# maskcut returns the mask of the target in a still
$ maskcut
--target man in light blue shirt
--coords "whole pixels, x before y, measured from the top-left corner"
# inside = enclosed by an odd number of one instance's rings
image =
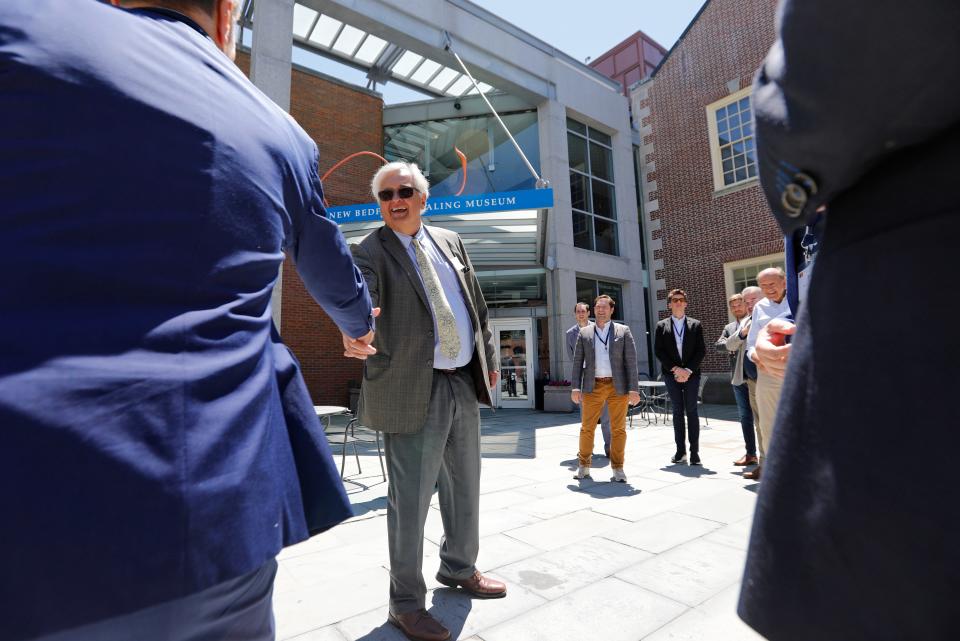
[[[387,524],[390,565],[389,622],[416,641],[446,641],[451,632],[426,611],[426,587],[422,571],[424,526],[434,489],[438,489],[444,532],[436,581],[480,599],[505,597],[506,585],[481,574],[476,567],[479,544],[480,420],[478,403],[492,404],[490,389],[498,382],[500,366],[480,285],[459,235],[439,227],[425,228],[421,219],[429,193],[429,184],[415,164],[397,162],[384,165],[373,178],[372,189],[379,203],[385,225],[351,248],[373,298],[381,308],[375,339],[377,352],[365,365],[358,412],[359,423],[385,433],[385,459],[389,474]]]
[[[762,472],[763,462],[771,443],[774,422],[783,384],[783,379],[772,374],[756,356],[757,339],[763,329],[775,319],[792,320],[790,307],[786,295],[786,276],[781,268],[769,268],[758,273],[757,282],[766,297],[754,305],[749,333],[747,339],[746,355],[758,368],[757,389],[758,421],[761,435],[760,465],[754,470],[745,474],[745,478],[759,480]]]
[[[456,356],[452,358],[442,353],[436,316],[433,320],[436,343],[434,357],[434,369],[454,369],[469,364],[474,350],[475,342],[470,317],[461,293],[457,275],[451,263],[442,255],[425,226],[421,225],[418,231],[412,236],[405,234],[394,229],[392,231],[404,246],[423,284],[423,276],[419,267],[413,241],[417,240],[439,279],[443,295],[450,307],[455,319],[460,348]]]

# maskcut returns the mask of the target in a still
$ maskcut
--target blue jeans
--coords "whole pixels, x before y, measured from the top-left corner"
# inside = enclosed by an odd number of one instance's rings
[[[691,455],[699,452],[699,420],[697,402],[699,389],[700,375],[693,375],[684,383],[679,383],[674,379],[672,374],[664,374],[664,378],[672,405],[674,433],[678,453],[686,453],[686,445],[685,432],[689,439]]]
[[[732,385],[737,405],[747,456],[756,456],[757,452],[756,447],[756,439],[754,425],[754,418],[749,399],[749,388],[745,381],[742,385]]]

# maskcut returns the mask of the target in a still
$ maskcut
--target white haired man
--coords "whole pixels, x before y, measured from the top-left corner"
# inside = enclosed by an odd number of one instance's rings
[[[763,462],[771,443],[776,412],[781,394],[783,383],[782,374],[777,376],[757,354],[758,338],[763,330],[773,321],[781,322],[785,319],[793,320],[786,295],[786,274],[781,268],[769,268],[760,272],[757,277],[757,282],[765,297],[754,306],[747,340],[746,355],[758,368],[756,394],[758,411],[759,439],[762,446],[758,467],[743,477],[757,480],[761,478]]]
[[[385,433],[386,458],[389,474],[387,527],[390,563],[390,596],[388,620],[414,641],[445,641],[451,633],[425,610],[426,588],[422,572],[424,526],[434,488],[438,487],[444,534],[437,580],[448,587],[456,587],[476,598],[496,598],[506,596],[506,585],[482,575],[475,566],[479,548],[480,419],[478,401],[491,404],[490,389],[498,383],[499,365],[481,287],[459,236],[450,230],[422,225],[421,216],[429,194],[429,184],[415,164],[396,162],[385,164],[374,176],[371,189],[378,200],[385,225],[351,248],[375,304],[382,306],[374,342],[377,352],[365,361],[358,415],[360,423]]]

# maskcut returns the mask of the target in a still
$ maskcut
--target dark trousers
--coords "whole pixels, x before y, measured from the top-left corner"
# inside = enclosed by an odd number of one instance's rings
[[[685,430],[688,434],[691,453],[699,453],[699,420],[697,402],[699,387],[700,375],[693,375],[684,383],[678,383],[671,374],[665,374],[664,378],[671,401],[673,416],[673,423],[677,452],[686,453]],[[686,430],[685,427],[685,414],[686,416]]]
[[[756,456],[756,440],[754,424],[754,418],[750,403],[748,385],[745,381],[742,385],[732,385],[738,409],[747,456]]]
[[[276,638],[272,602],[273,584],[277,571],[277,562],[272,559],[257,570],[215,585],[200,592],[114,618],[34,639],[33,641],[170,641],[272,641]]]

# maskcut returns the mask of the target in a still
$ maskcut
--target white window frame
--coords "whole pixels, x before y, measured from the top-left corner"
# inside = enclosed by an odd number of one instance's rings
[[[779,252],[726,263],[723,263],[726,295],[725,300],[729,300],[729,297],[740,292],[734,289],[734,270],[747,267],[760,266],[776,266],[783,267],[785,264],[785,252]],[[734,320],[728,309],[728,317],[729,321]],[[772,263],[780,263],[776,265],[772,265]]]
[[[720,109],[740,100],[745,97],[749,97],[753,86],[749,86],[706,106],[706,112],[714,188],[715,193],[755,183],[759,180],[759,166],[757,166],[757,175],[728,184],[724,184],[722,161],[719,140],[719,134],[716,121],[716,112]],[[757,164],[756,151],[754,147],[754,163]],[[750,136],[755,139],[755,132]]]

